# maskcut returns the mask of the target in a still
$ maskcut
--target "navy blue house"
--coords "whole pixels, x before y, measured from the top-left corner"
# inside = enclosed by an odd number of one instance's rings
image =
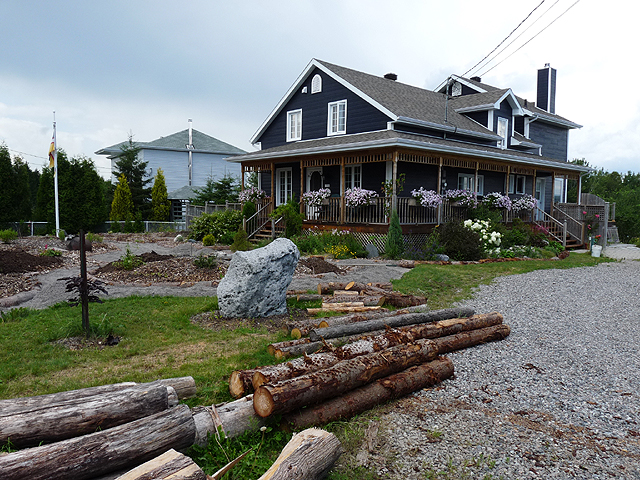
[[[520,98],[510,88],[500,89],[483,83],[479,77],[467,78],[451,75],[434,92],[401,83],[395,74],[376,76],[313,59],[250,140],[261,150],[228,159],[241,164],[243,181],[246,173],[258,172],[260,185],[271,197],[270,209],[282,203],[293,195],[299,200],[305,192],[329,188],[332,195],[319,206],[304,206],[306,224],[321,227],[343,225],[362,231],[382,231],[387,222],[390,204],[398,210],[403,226],[423,227],[425,231],[452,214],[443,207],[435,209],[415,205],[410,191],[421,187],[441,193],[453,189],[470,190],[480,197],[492,192],[500,192],[516,199],[526,194],[537,197],[539,209],[533,216],[553,214],[555,204],[565,202],[567,180],[577,180],[590,169],[567,162],[568,133],[579,125],[555,114],[556,71],[548,65],[538,71],[538,91],[536,103]],[[381,197],[363,213],[345,205],[344,191],[355,187],[375,190]],[[401,190],[397,181],[403,174],[405,182]],[[385,198],[382,184],[391,186]]]

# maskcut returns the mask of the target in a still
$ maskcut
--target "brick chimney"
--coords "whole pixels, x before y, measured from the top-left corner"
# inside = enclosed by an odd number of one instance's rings
[[[543,69],[538,69],[537,82],[537,97],[536,106],[550,113],[555,114],[556,81],[556,69],[551,68],[548,62]]]

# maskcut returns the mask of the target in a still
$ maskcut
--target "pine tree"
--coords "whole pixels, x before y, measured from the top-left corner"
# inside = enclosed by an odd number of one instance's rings
[[[152,203],[152,212],[151,219],[155,221],[166,221],[169,219],[170,207],[170,202],[168,199],[168,194],[164,175],[162,169],[158,167],[151,193]]]
[[[133,217],[133,208],[134,208],[131,191],[125,175],[121,174],[118,180],[118,184],[115,191],[113,201],[111,207],[110,220],[115,221],[124,221],[128,220],[131,221]]]
[[[132,134],[130,133],[128,142],[121,146],[121,152],[115,163],[114,175],[118,178],[124,174],[127,180],[131,194],[131,198],[134,207],[134,211],[141,211],[144,219],[149,217],[149,198],[151,194],[151,189],[146,186],[153,181],[147,177],[147,170],[148,162],[141,161],[138,157],[141,148],[134,143]]]
[[[389,258],[396,259],[400,257],[404,251],[403,237],[397,210],[393,210],[392,213],[385,245],[385,255]]]

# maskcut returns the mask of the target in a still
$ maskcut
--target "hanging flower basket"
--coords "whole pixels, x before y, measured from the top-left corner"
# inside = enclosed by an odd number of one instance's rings
[[[331,190],[328,188],[321,188],[320,190],[306,192],[301,196],[305,204],[310,207],[317,207],[323,204],[326,199],[328,205],[328,199],[331,194]]]

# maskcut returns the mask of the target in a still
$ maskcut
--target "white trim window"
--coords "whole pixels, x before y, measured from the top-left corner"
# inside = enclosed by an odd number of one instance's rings
[[[311,87],[311,94],[320,93],[322,90],[322,77],[318,74],[317,74],[312,78]]]
[[[477,175],[477,187],[475,190],[473,187],[475,176],[475,174],[459,173],[458,176],[458,189],[470,191],[482,196],[484,189],[484,175]]]
[[[502,117],[498,117],[497,133],[502,139],[500,142],[500,148],[505,149],[507,148],[508,134],[508,119]]]
[[[359,165],[349,165],[345,166],[345,189],[360,188],[362,187],[362,166],[358,164]]]
[[[276,169],[276,206],[286,203],[292,196],[292,167],[287,167],[285,168],[280,168]]]
[[[297,110],[287,112],[287,142],[301,140],[302,136],[302,108]]]
[[[526,185],[526,177],[522,175],[509,174],[509,179],[508,194],[524,194]]]
[[[346,134],[347,99],[335,102],[328,103],[328,128],[327,132],[328,136],[342,134]]]

